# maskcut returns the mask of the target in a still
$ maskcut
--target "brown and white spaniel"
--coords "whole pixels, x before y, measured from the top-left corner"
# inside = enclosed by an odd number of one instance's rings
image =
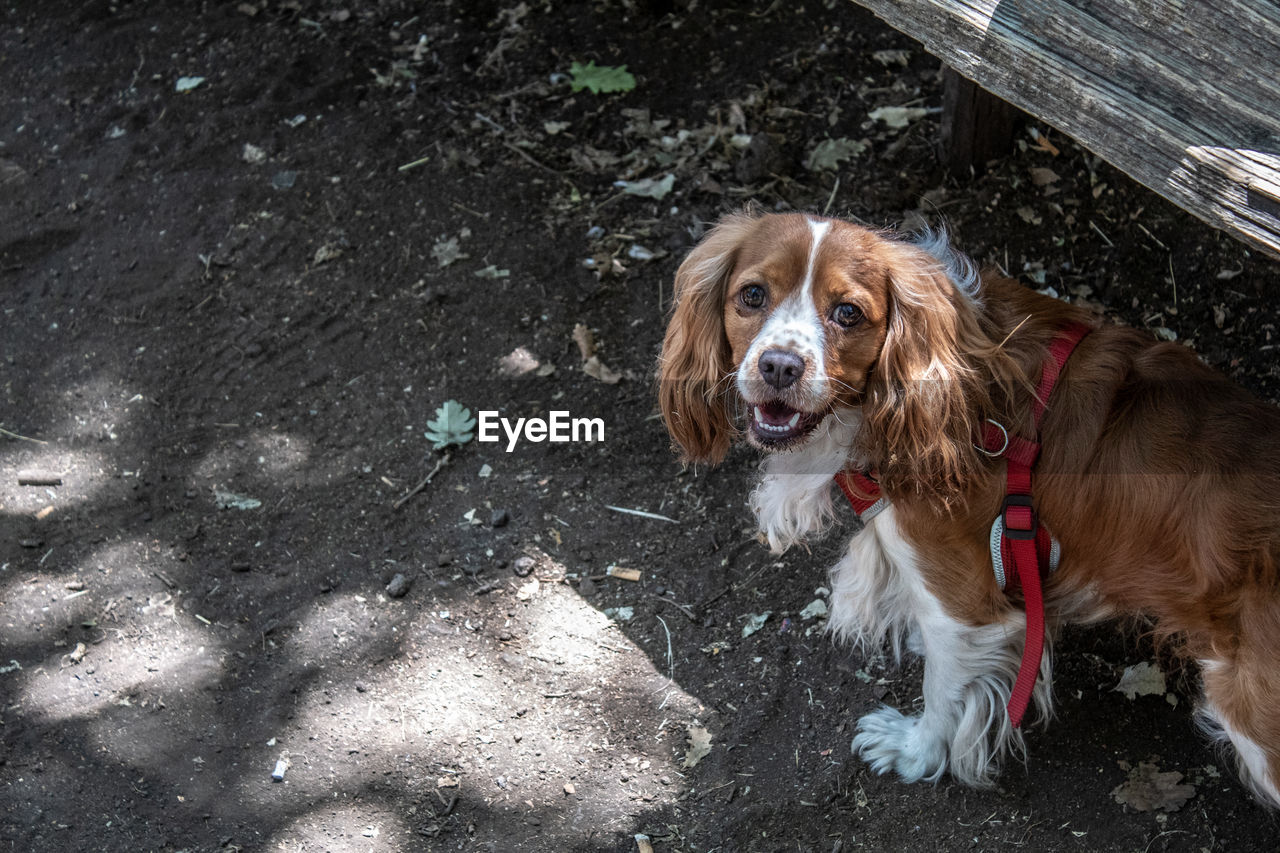
[[[742,213],[723,218],[680,266],[660,366],[660,404],[666,426],[687,461],[717,463],[739,437],[768,452],[751,503],[764,536],[776,552],[824,532],[843,510],[834,475],[857,471],[875,478],[883,500],[831,569],[830,630],[873,650],[887,640],[896,655],[904,646],[924,655],[924,712],[910,717],[887,705],[860,718],[852,747],[879,772],[896,771],[905,781],[937,780],[946,772],[967,785],[990,785],[1005,752],[1023,750],[1022,734],[1006,713],[1028,635],[1023,597],[1003,590],[993,523],[1005,509],[1007,457],[988,437],[998,428],[1013,442],[1040,443],[1030,493],[1039,524],[1054,538],[1054,570],[1042,576],[1047,635],[1066,622],[1132,615],[1149,621],[1157,638],[1199,663],[1204,688],[1197,715],[1206,731],[1234,746],[1241,775],[1263,802],[1280,807],[1280,409],[1257,399],[1202,364],[1185,346],[1155,342],[1141,330],[1102,324],[1090,313],[976,268],[938,232],[908,239],[820,216]],[[1040,421],[1033,410],[1048,350],[1061,331],[1084,323],[1090,330],[1065,362]],[[1048,647],[1030,672],[1039,676],[1031,699],[1045,718],[1052,712]]]

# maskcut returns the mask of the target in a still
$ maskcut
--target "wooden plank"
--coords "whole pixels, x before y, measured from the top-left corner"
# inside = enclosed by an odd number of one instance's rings
[[[1280,257],[1280,5],[1270,0],[855,0],[985,89],[1063,131],[1146,186],[1208,222]]]

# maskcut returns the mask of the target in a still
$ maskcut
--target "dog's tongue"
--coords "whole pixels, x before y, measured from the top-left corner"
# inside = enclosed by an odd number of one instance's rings
[[[754,426],[757,434],[769,439],[782,439],[789,438],[801,431],[801,413],[783,404],[777,403],[770,403],[753,407]]]
[[[776,401],[765,404],[756,407],[756,421],[775,427],[783,427],[794,426],[793,418],[798,424],[797,411],[782,403]]]

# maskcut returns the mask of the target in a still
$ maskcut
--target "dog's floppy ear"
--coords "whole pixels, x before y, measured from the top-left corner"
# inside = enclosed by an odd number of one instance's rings
[[[864,414],[864,438],[881,469],[881,479],[897,487],[923,490],[947,502],[961,491],[968,477],[981,465],[974,443],[978,432],[979,412],[985,410],[987,395],[969,357],[985,347],[976,303],[978,276],[968,259],[946,246],[944,233],[926,235],[916,244],[890,240],[881,245],[888,272],[889,315],[885,341],[868,383]]]
[[[725,216],[691,252],[678,269],[675,280],[674,302],[664,341],[659,368],[659,402],[664,423],[685,461],[718,463],[725,457],[734,435],[728,395],[732,392],[731,353],[724,325],[724,306],[726,290],[740,244],[752,231],[757,218],[749,212]]]

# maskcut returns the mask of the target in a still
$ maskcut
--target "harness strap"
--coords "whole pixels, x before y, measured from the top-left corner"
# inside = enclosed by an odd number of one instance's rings
[[[882,496],[880,486],[872,474],[848,469],[835,474],[835,480],[856,514],[864,524],[868,522],[888,506],[888,499]]]
[[[1006,495],[1003,508],[992,528],[993,567],[1001,587],[1021,587],[1026,609],[1026,639],[1019,669],[1006,709],[1013,727],[1019,727],[1031,699],[1043,655],[1045,623],[1041,578],[1042,569],[1055,570],[1059,556],[1059,546],[1039,523],[1032,498],[1032,470],[1040,454],[1039,431],[1049,398],[1069,356],[1092,328],[1083,324],[1072,324],[1060,331],[1051,343],[1032,404],[1035,440],[1012,435],[995,422],[987,422],[982,438],[987,454],[1006,457]],[[836,473],[835,480],[861,521],[868,522],[889,504],[872,474],[853,470]]]
[[[1041,559],[1042,550],[1037,548],[1037,539],[1043,541],[1049,538],[1039,522],[1032,498],[1032,470],[1040,452],[1039,435],[1041,423],[1050,396],[1066,362],[1077,345],[1091,329],[1083,324],[1072,324],[1060,332],[1051,343],[1032,406],[1036,441],[1021,441],[1006,452],[1006,494],[1002,516],[1001,550],[1012,558],[1006,563],[1023,592],[1026,616],[1026,639],[1018,673],[1007,706],[1010,722],[1015,727],[1019,727],[1030,701],[1042,660],[1045,635],[1045,621],[1041,581],[1042,569],[1049,569],[1050,559]],[[1049,548],[1043,548],[1046,558]]]

